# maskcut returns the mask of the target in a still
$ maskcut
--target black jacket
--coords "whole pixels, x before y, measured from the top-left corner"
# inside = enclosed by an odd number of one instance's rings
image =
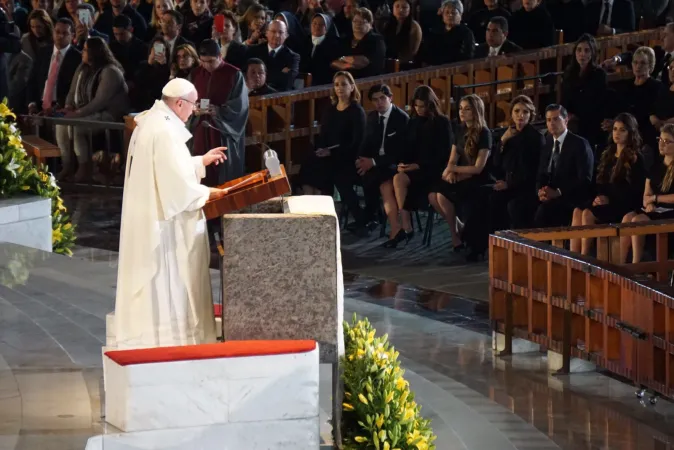
[[[617,34],[636,31],[636,21],[635,17],[634,6],[631,0],[614,0],[611,14],[610,27],[614,28]],[[585,18],[586,32],[595,35],[599,26],[601,10],[603,2],[596,0],[585,6]]]
[[[300,67],[302,72],[312,74],[312,85],[316,85],[331,84],[333,75],[336,71],[330,66],[332,62],[342,56],[341,54],[341,44],[338,38],[328,34],[323,41],[317,46],[315,52],[311,37],[307,37],[304,41],[303,50],[301,54]]]
[[[522,51],[522,48],[508,39],[506,39],[499,50],[498,55],[507,55],[518,52]],[[484,58],[489,56],[489,45],[485,42],[476,47],[475,51],[474,58]]]
[[[263,43],[248,48],[247,59],[254,58],[259,58],[264,62],[267,68],[267,84],[277,91],[285,91],[292,90],[295,79],[299,72],[300,56],[284,45],[277,52],[274,57],[270,57],[267,43]],[[283,68],[290,68],[288,72],[283,72]]]
[[[130,18],[132,22],[134,36],[140,39],[145,39],[147,32],[147,24],[142,16],[129,4],[123,9],[122,13]],[[94,25],[94,29],[110,37],[114,36],[113,29],[114,14],[111,7],[107,7],[101,15],[99,16]]]
[[[125,80],[133,80],[136,71],[142,62],[147,60],[148,56],[148,46],[145,42],[133,36],[132,39],[129,43],[121,43],[116,40],[110,42],[109,47],[112,53],[124,69]]]
[[[379,113],[375,111],[370,112],[367,117],[366,128],[366,135],[364,143],[361,149],[360,156],[374,159],[377,167],[384,167],[395,169],[402,156],[404,149],[406,128],[409,120],[409,116],[406,112],[394,105],[393,105],[387,122],[384,134],[384,155],[379,154],[381,138],[379,124]]]
[[[492,163],[492,177],[497,180],[504,180],[507,184],[507,189],[521,191],[533,196],[535,194],[536,178],[540,158],[546,143],[545,137],[530,124],[522,129],[519,133],[507,140],[505,144],[499,144],[497,151],[493,152]]]
[[[545,6],[541,4],[529,12],[522,8],[514,13],[509,20],[510,39],[524,49],[537,49],[555,45],[555,28],[553,20]]]
[[[231,41],[228,47],[227,52],[224,61],[238,68],[242,71],[246,71],[246,57],[247,47],[244,45],[236,41]]]
[[[50,46],[39,49],[36,57],[27,90],[28,98],[28,102],[35,102],[40,109],[42,105],[42,97],[47,81],[54,47]],[[71,45],[66,52],[59,69],[56,87],[56,97],[58,105],[64,108],[67,95],[69,91],[76,70],[81,62],[81,53],[78,49]]]
[[[594,169],[594,158],[593,153],[587,140],[568,131],[562,146],[560,156],[553,174],[548,171],[554,143],[552,135],[547,136],[545,146],[540,159],[537,174],[537,190],[547,185],[551,188],[560,190],[563,198],[572,203],[582,202],[591,196],[591,186]]]

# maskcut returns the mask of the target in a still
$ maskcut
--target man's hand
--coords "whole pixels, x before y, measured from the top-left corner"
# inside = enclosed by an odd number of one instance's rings
[[[498,191],[506,190],[508,187],[506,181],[501,180],[497,180],[493,187],[493,190]]]
[[[331,153],[329,149],[321,148],[315,151],[316,156],[321,158],[330,156]]]
[[[615,71],[617,67],[618,61],[616,57],[612,57],[614,58],[607,59],[601,63],[601,67],[607,72],[611,72]]]
[[[218,147],[213,149],[212,149],[203,156],[203,162],[204,166],[208,166],[214,163],[217,165],[223,162],[227,159],[224,153],[227,149],[227,147]]]
[[[374,159],[370,158],[359,157],[356,161],[355,163],[357,170],[358,175],[362,176],[374,166]]]
[[[598,26],[597,31],[597,35],[602,36],[610,36],[614,34],[613,28],[610,27],[604,24],[602,24]]]
[[[554,189],[549,187],[550,186],[544,186],[538,191],[539,200],[543,202],[555,199],[561,196],[561,194],[558,189]]]

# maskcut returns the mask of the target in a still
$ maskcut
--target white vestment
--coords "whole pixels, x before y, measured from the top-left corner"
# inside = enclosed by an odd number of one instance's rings
[[[209,196],[209,188],[199,183],[206,173],[202,157],[192,157],[185,143],[192,137],[183,122],[161,101],[157,101],[152,108],[135,118],[136,126],[131,139],[128,152],[121,221],[120,248],[114,325],[117,348],[122,349],[185,345],[215,342],[216,338],[209,269],[210,254],[205,216],[202,209]]]

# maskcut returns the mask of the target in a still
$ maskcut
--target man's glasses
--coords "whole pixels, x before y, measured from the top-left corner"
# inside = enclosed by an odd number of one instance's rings
[[[193,109],[196,109],[197,107],[197,101],[193,102],[189,100],[184,98],[180,98],[180,100],[187,102],[191,104]]]

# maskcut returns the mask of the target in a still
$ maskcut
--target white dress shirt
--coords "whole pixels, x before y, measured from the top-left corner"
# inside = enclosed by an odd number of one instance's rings
[[[383,123],[383,130],[382,143],[378,153],[382,157],[385,153],[384,147],[386,135],[386,131],[387,125],[392,109],[393,105],[391,104],[387,110],[387,111],[382,114],[378,114],[378,122],[382,116],[384,120]]]
[[[489,52],[488,56],[498,56],[500,51],[503,44],[502,44],[497,47],[489,47]]]
[[[50,61],[49,67],[51,70],[51,63],[56,56],[57,52],[60,53],[60,60],[58,66],[54,69],[57,71],[56,80],[56,85],[52,93],[52,102],[56,102],[57,98],[57,91],[56,87],[58,84],[58,75],[60,68],[63,63],[66,54],[70,47],[70,44],[64,48],[60,50],[54,46],[52,55]],[[42,98],[44,99],[44,95],[46,88],[46,81],[44,86]],[[49,79],[49,71],[46,78]]]

